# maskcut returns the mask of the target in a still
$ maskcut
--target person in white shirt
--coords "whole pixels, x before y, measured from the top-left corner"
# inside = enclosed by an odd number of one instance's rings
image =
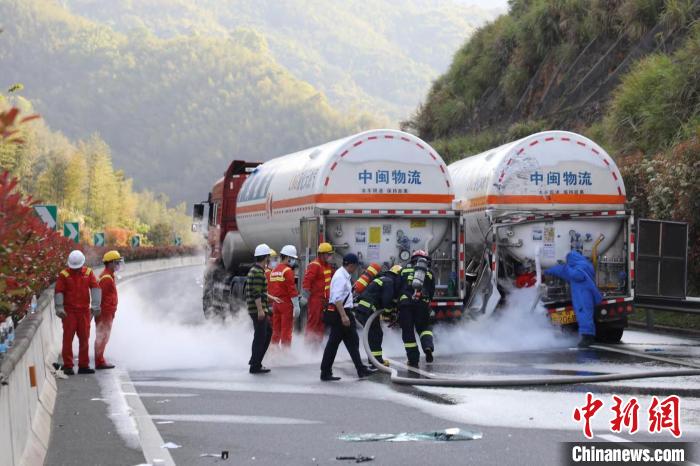
[[[377,371],[367,367],[362,362],[359,350],[359,337],[357,333],[354,316],[352,310],[354,306],[352,291],[351,274],[355,272],[359,263],[357,255],[351,253],[343,256],[343,266],[336,271],[332,278],[330,286],[330,296],[328,309],[324,313],[324,321],[330,329],[330,334],[324,352],[321,364],[321,371],[320,380],[325,381],[333,381],[340,380],[340,377],[333,376],[332,368],[340,342],[344,343],[351,357],[360,378],[366,377]]]

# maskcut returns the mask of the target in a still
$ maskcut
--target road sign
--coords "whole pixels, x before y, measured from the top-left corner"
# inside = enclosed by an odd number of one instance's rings
[[[105,234],[103,233],[95,233],[93,238],[93,242],[95,246],[104,246],[105,244]]]
[[[57,205],[35,205],[34,208],[35,212],[42,220],[46,224],[48,228],[55,230],[57,229]]]
[[[182,240],[180,236],[176,236],[174,242],[176,247],[177,246],[181,246],[182,244]]]
[[[64,222],[64,237],[68,238],[72,240],[76,243],[79,243],[79,222]]]
[[[140,247],[140,236],[136,235],[131,237],[131,247],[135,248]]]

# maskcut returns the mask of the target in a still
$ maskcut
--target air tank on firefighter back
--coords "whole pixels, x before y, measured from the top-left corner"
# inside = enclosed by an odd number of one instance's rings
[[[303,218],[314,218],[324,211],[367,213],[363,218],[328,217],[324,226],[327,240],[334,244],[340,254],[351,252],[359,254],[364,262],[399,263],[400,244],[409,249],[423,248],[433,251],[439,246],[448,229],[448,221],[440,218],[394,218],[382,222],[381,216],[399,211],[434,212],[450,209],[454,196],[450,176],[442,159],[428,144],[412,135],[397,130],[372,130],[273,159],[258,166],[247,178],[238,194],[236,209],[236,222],[242,238],[250,252],[258,243],[265,242],[275,249],[285,244],[300,246],[300,225]]]
[[[563,131],[547,131],[535,134],[453,163],[448,168],[455,186],[455,208],[463,212],[465,224],[465,247],[468,257],[478,257],[490,240],[489,235],[496,234],[499,247],[505,246],[511,254],[522,262],[531,261],[540,253],[543,267],[552,266],[572,249],[578,249],[588,256],[605,254],[618,240],[623,220],[612,221],[604,216],[593,216],[592,212],[624,211],[626,198],[623,181],[615,162],[599,145],[582,135]],[[531,222],[500,229],[495,233],[493,226],[500,218],[517,216],[530,217],[536,215],[553,216],[571,212],[572,220],[568,221],[559,215],[556,223],[547,221]],[[584,220],[576,218],[578,212],[591,217]]]

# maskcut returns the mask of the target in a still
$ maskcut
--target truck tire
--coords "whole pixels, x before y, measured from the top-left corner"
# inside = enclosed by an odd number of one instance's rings
[[[208,318],[212,317],[216,313],[213,300],[213,292],[212,288],[213,284],[212,278],[208,276],[204,278],[203,291],[203,297],[202,301],[203,307],[203,312],[205,317]]]
[[[620,342],[624,332],[624,327],[619,327],[601,326],[596,329],[596,340],[601,343],[615,344]]]
[[[246,305],[245,300],[245,282],[240,281],[235,279],[231,284],[229,295],[229,311],[231,315],[236,315]]]

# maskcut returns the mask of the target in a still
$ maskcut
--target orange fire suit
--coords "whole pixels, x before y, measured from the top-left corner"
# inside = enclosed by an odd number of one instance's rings
[[[107,365],[104,355],[105,349],[110,337],[112,325],[117,308],[118,300],[115,278],[109,270],[105,269],[100,275],[99,280],[99,285],[102,291],[101,312],[99,316],[95,317],[96,328],[95,351],[95,365],[98,367]]]
[[[282,300],[282,303],[273,303],[272,328],[272,344],[281,344],[287,346],[291,345],[293,325],[293,307],[292,298],[299,295],[295,283],[294,271],[286,264],[278,264],[270,274],[268,289],[269,294]]]
[[[89,368],[89,341],[91,314],[90,309],[90,288],[100,288],[97,280],[91,268],[83,267],[79,269],[65,269],[60,272],[55,288],[55,293],[62,293],[64,297],[64,307],[66,315],[62,320],[63,331],[62,350],[63,368],[73,368],[73,355],[72,344],[76,333],[79,341],[79,368]]]
[[[323,339],[324,331],[324,324],[322,320],[323,311],[328,304],[330,292],[330,284],[332,276],[332,270],[329,264],[319,259],[314,259],[308,266],[305,273],[302,284],[302,289],[308,291],[309,294],[307,306],[307,322],[305,330],[306,337],[319,342]]]

